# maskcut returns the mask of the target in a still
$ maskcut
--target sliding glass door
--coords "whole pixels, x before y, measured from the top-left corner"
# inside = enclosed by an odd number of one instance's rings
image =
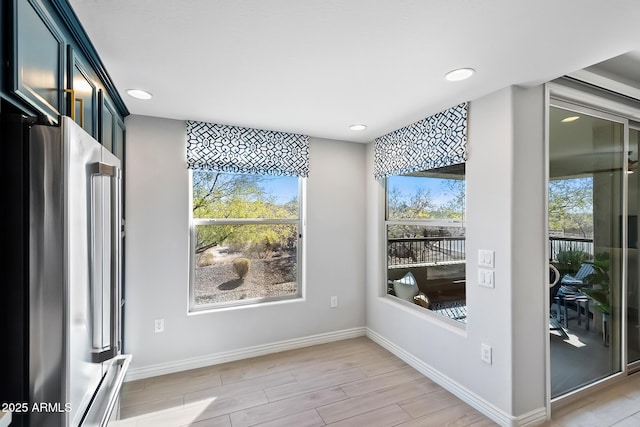
[[[628,233],[628,253],[627,258],[628,272],[626,313],[627,327],[627,358],[629,365],[629,371],[634,371],[640,369],[640,326],[639,322],[640,292],[639,288],[640,276],[639,230],[640,226],[639,220],[640,216],[640,170],[638,170],[638,154],[640,126],[629,128],[628,152],[629,156],[628,165]]]
[[[556,398],[622,371],[622,314],[628,311],[622,306],[622,291],[626,267],[623,241],[627,230],[625,210],[625,182],[628,158],[624,121],[610,115],[559,101],[552,101],[549,113],[549,227],[550,262],[559,270],[562,280],[551,290],[549,303],[551,375],[551,397]]]

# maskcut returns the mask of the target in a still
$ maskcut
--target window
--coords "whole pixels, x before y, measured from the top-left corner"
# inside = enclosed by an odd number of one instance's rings
[[[191,245],[190,310],[199,310],[223,306],[253,304],[260,302],[300,297],[301,291],[299,272],[301,225],[300,216],[300,177],[229,173],[198,169],[192,171],[192,212]]]
[[[386,177],[387,282],[387,293],[401,299],[417,304],[434,312],[466,324],[465,263],[465,163],[442,168]]]

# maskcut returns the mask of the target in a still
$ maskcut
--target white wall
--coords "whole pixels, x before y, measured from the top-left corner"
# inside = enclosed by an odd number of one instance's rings
[[[306,287],[305,300],[232,308],[196,315],[187,315],[188,281],[188,173],[185,166],[185,122],[140,116],[127,117],[126,258],[126,351],[134,355],[133,370],[150,373],[186,367],[183,361],[212,361],[217,354],[242,353],[243,349],[367,326],[372,337],[382,339],[420,368],[503,424],[518,425],[545,415],[546,302],[545,215],[544,97],[542,87],[527,89],[511,87],[470,103],[468,123],[467,198],[467,287],[468,321],[466,328],[453,327],[420,308],[384,296],[384,189],[373,177],[373,145],[311,139],[310,176],[307,180],[305,249]],[[479,249],[495,250],[495,290],[477,285],[477,253]],[[480,361],[480,346],[483,342],[493,347],[493,365]],[[155,318],[165,318],[166,332],[157,335],[152,331]],[[339,295],[339,309],[329,309],[330,295]]]
[[[126,173],[126,261],[125,351],[133,354],[132,371],[152,373],[183,368],[195,362],[215,359],[216,354],[235,352],[241,353],[243,349],[332,332],[365,327],[364,279],[365,239],[365,146],[353,143],[314,139],[310,140],[310,173],[306,181],[306,232],[303,240],[305,245],[306,290],[304,300],[232,308],[194,315],[187,315],[189,257],[188,227],[190,214],[188,173],[186,167],[186,128],[184,122],[136,115],[127,118]],[[165,318],[165,333],[154,333],[154,321],[158,318]],[[331,295],[339,296],[339,308],[331,309],[329,304]]]
[[[512,274],[511,278],[512,296],[512,371],[513,397],[512,410],[514,414],[520,415],[546,404],[546,355],[549,338],[547,330],[549,302],[548,297],[548,258],[546,189],[548,172],[544,145],[545,99],[543,86],[531,89],[513,88],[514,138],[512,204],[511,208],[512,222]]]
[[[373,144],[368,146],[367,211],[367,327],[409,356],[427,372],[433,372],[449,386],[505,423],[513,424],[544,415],[545,397],[545,323],[544,292],[545,274],[544,135],[543,130],[544,96],[542,86],[531,89],[508,88],[470,103],[468,119],[468,159],[466,164],[467,198],[466,212],[467,218],[467,289],[468,323],[465,329],[451,327],[417,307],[403,305],[383,295],[384,271],[384,244],[383,215],[384,193],[382,184],[372,178]],[[479,249],[495,250],[495,290],[477,285],[477,254]],[[480,361],[480,347],[483,342],[493,347],[493,365]]]

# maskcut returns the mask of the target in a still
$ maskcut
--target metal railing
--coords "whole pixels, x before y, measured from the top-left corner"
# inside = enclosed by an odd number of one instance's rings
[[[550,258],[556,260],[559,252],[574,251],[581,251],[591,255],[593,258],[594,252],[593,238],[582,238],[560,237],[549,236],[549,240]]]
[[[433,265],[451,263],[459,263],[465,260],[465,237],[421,237],[417,238],[388,238],[388,267],[394,267],[408,265]]]
[[[407,265],[433,265],[464,262],[465,258],[465,237],[417,237],[415,238],[388,238],[388,266],[392,268]],[[593,239],[587,238],[557,237],[549,237],[550,253],[551,258],[556,260],[558,252],[565,251],[581,251],[593,256],[594,252]]]

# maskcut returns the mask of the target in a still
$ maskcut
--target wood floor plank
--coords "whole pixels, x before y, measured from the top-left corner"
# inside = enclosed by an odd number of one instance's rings
[[[141,415],[152,413],[166,409],[179,408],[184,405],[184,399],[182,394],[177,396],[169,397],[165,399],[146,402],[135,405],[121,406],[120,410],[122,418],[130,418]]]
[[[371,427],[385,427],[394,426],[406,420],[411,419],[410,415],[405,412],[398,405],[391,405],[362,414],[328,425],[334,427],[360,427],[364,426]]]
[[[414,396],[423,396],[431,391],[437,390],[440,387],[426,378],[422,378],[414,381],[393,386],[362,395],[354,397],[317,408],[318,412],[327,424],[332,423],[364,413],[382,408],[405,400]]]
[[[412,367],[407,366],[387,373],[371,377],[358,381],[356,381],[342,387],[345,393],[350,396],[356,396],[364,394],[391,386],[415,380],[424,376]]]
[[[221,376],[222,384],[230,384],[235,382],[258,378],[264,376],[280,372],[290,371],[291,367],[297,365],[303,365],[306,363],[313,363],[313,356],[306,356],[306,360],[291,361],[287,356],[281,360],[276,359],[264,360],[256,360],[253,364],[240,366],[227,372],[222,373]]]
[[[216,399],[202,411],[194,421],[198,421],[210,418],[217,417],[224,414],[229,414],[233,412],[261,406],[269,402],[262,390],[242,395],[218,399]]]
[[[640,424],[640,420],[636,418],[634,419],[633,417],[629,417],[613,425],[612,427],[638,427]]]
[[[345,355],[353,355],[375,351],[377,344],[367,339],[356,338],[353,342],[343,346],[340,342],[334,342],[313,346],[313,351],[309,351],[309,347],[300,349],[296,349],[245,360],[247,363],[237,363],[230,369],[220,372],[223,384],[228,384],[233,382],[255,378],[277,372],[286,371],[294,371],[298,369],[305,369],[314,366],[320,361]],[[389,353],[384,348],[379,354]]]
[[[201,375],[194,375],[189,371],[184,371],[184,377],[174,374],[169,374],[170,378],[165,377],[161,380],[157,379],[154,381],[146,383],[144,388],[135,392],[124,393],[122,406],[125,407],[165,400],[174,396],[207,389],[221,385],[221,380],[219,374]]]
[[[184,394],[184,400],[185,404],[197,402],[197,401],[210,398],[223,398],[241,395],[251,392],[270,388],[290,383],[295,381],[294,376],[289,372],[278,372],[249,380],[235,382],[228,384]]]
[[[315,410],[310,410],[284,417],[256,425],[253,427],[320,427],[325,426],[325,423]]]
[[[399,406],[401,407],[414,418],[419,418],[446,408],[457,405],[460,401],[452,394],[446,390],[439,388],[432,392],[414,397],[408,397],[405,401],[399,402]]]
[[[145,379],[139,379],[141,380],[128,381],[122,384],[121,390],[121,394],[134,393],[137,391],[142,390],[145,386]]]
[[[491,420],[492,419],[485,418],[478,421],[469,424],[469,427],[496,427],[498,424]]]
[[[274,366],[285,365],[289,363],[305,363],[313,360],[314,355],[304,351],[306,349],[294,349],[277,353],[254,357],[246,359],[229,362],[219,366],[217,371],[223,379],[223,383],[229,382],[237,378],[240,380],[254,377],[246,372],[256,371],[261,372]]]
[[[586,425],[611,426],[637,414],[640,409],[640,376],[632,375],[624,380],[587,396],[568,405],[552,411],[552,422],[563,426]]]
[[[186,370],[160,376],[148,378],[144,381],[144,389],[165,388],[168,386],[175,386],[181,384],[190,383],[195,381],[200,382],[206,381],[211,382],[220,383],[219,373],[206,368],[198,368],[194,369]]]
[[[375,362],[364,364],[362,368],[366,375],[370,377],[380,375],[401,369],[409,366],[405,362],[398,358],[393,357],[395,358],[383,359]]]
[[[360,368],[354,368],[324,375],[304,379],[273,387],[267,388],[264,391],[271,402],[302,394],[334,386],[338,386],[362,379],[367,377]]]
[[[194,422],[183,425],[179,427],[232,427],[231,424],[230,418],[228,415],[226,415],[213,418],[208,418],[204,420]]]
[[[633,416],[640,408],[640,401],[630,398],[626,395],[621,396],[621,397],[609,399],[603,399],[604,402],[595,405],[589,409],[599,421],[601,425],[612,425],[621,419],[627,418]]]
[[[125,419],[125,421],[136,421],[136,427],[152,426],[165,427],[173,427],[190,424],[195,421],[197,417],[207,406],[210,402],[202,402],[196,405],[181,406],[181,407],[167,409],[154,412]]]
[[[136,427],[137,421],[133,419],[125,419],[121,420],[115,420],[109,421],[108,426],[111,427]]]
[[[123,395],[121,399],[121,408],[125,409],[130,407],[144,405],[152,405],[158,402],[168,401],[182,396],[183,395],[172,390],[148,391],[144,389],[134,394]]]
[[[410,421],[398,425],[398,427],[434,427],[449,426],[453,427],[462,426],[468,426],[479,421],[488,421],[485,416],[465,403],[459,403],[454,405],[419,418],[415,418]],[[497,426],[494,422],[492,425]]]
[[[347,396],[338,386],[333,388],[325,389],[269,403],[259,406],[241,411],[231,413],[231,421],[233,427],[246,427],[291,415],[331,403],[337,401],[345,399]]]
[[[372,364],[389,362],[394,366],[404,363],[399,359],[389,353],[385,353],[374,351],[368,349],[365,351],[340,355],[333,354],[317,360],[315,362],[308,365],[290,369],[293,375],[299,378],[313,377],[358,367],[366,367]]]
[[[221,399],[214,398],[185,405],[180,409],[169,411],[161,411],[151,416],[139,417],[137,427],[152,427],[159,424],[164,425],[179,426],[227,415],[232,411],[237,411],[249,408],[258,407],[268,402],[262,390],[241,396],[237,396]]]

